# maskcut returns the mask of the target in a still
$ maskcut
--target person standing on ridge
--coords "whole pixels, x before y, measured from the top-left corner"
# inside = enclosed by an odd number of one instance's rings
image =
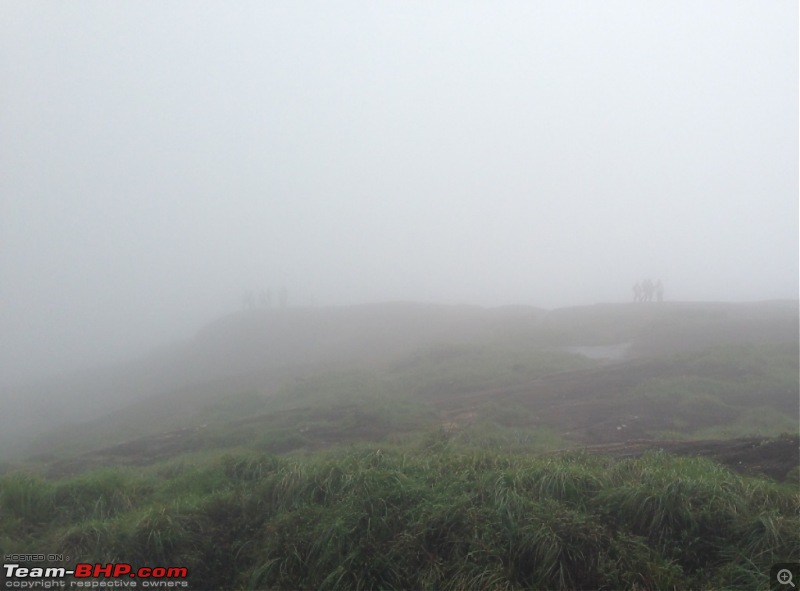
[[[644,301],[648,302],[652,302],[653,297],[654,285],[651,279],[647,278],[643,283]]]

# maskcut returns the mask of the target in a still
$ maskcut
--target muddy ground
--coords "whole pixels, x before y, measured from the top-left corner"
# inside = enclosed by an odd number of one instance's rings
[[[800,464],[800,438],[796,435],[768,439],[751,437],[721,440],[688,440],[684,441],[643,439],[633,439],[608,443],[582,445],[578,447],[591,453],[608,455],[618,458],[638,457],[649,451],[663,451],[679,455],[709,457],[740,473],[767,476],[779,481],[798,480],[797,468]],[[202,430],[195,428],[166,433],[156,437],[143,438],[91,452],[69,460],[56,461],[50,464],[49,474],[53,476],[69,475],[94,467],[113,465],[147,465],[184,454],[202,450],[204,446],[201,439]],[[315,448],[323,448],[333,443],[342,443],[348,441],[380,440],[380,432],[365,433],[333,434],[318,434]],[[558,454],[575,452],[576,447],[550,453]]]
[[[709,457],[740,473],[767,476],[779,481],[790,479],[797,480],[797,475],[792,473],[800,464],[800,438],[796,435],[771,439],[753,438],[742,438],[725,440],[675,441],[645,440],[620,442],[610,444],[586,446],[586,451],[620,458],[631,457],[638,457],[649,451],[663,451],[679,455]]]

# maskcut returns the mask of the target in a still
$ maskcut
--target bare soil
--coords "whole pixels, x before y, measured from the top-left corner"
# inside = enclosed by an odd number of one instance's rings
[[[800,438],[796,435],[772,439],[750,438],[742,438],[722,440],[676,441],[648,440],[628,441],[609,444],[586,446],[586,451],[620,458],[629,457],[638,457],[649,451],[665,451],[677,455],[709,457],[740,473],[763,475],[782,481],[790,477],[789,473],[800,465]]]

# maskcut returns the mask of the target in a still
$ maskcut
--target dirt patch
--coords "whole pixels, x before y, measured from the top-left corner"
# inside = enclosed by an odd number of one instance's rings
[[[584,449],[591,453],[607,455],[620,458],[627,457],[637,457],[649,451],[665,451],[677,455],[709,457],[736,471],[747,474],[764,475],[780,481],[786,481],[791,471],[800,465],[800,438],[796,436],[771,439],[753,438],[743,438],[728,440],[679,441],[640,440],[601,445],[588,446]]]
[[[473,423],[478,419],[479,415],[476,411],[469,411],[452,414],[442,413],[442,428],[447,433],[454,433]]]

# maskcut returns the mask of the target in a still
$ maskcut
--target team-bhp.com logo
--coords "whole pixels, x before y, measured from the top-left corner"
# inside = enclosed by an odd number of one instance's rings
[[[126,588],[135,588],[139,586],[146,588],[188,588],[188,569],[184,567],[141,567],[134,569],[131,564],[123,563],[100,564],[78,563],[72,570],[61,567],[25,567],[18,564],[4,564],[5,588],[31,589],[68,588]],[[74,580],[64,581],[65,577],[73,577]]]

